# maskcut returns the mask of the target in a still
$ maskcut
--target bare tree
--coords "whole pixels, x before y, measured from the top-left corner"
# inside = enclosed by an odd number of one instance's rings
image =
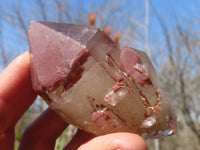
[[[111,28],[111,37],[113,37],[116,32],[119,32],[121,36],[120,41],[120,45],[123,46],[132,43],[133,39],[139,39],[141,35],[140,31],[143,26],[142,19],[141,21],[136,19],[135,18],[133,10],[134,7],[126,8],[122,6],[127,5],[128,1],[122,1],[116,0],[118,1],[110,0],[112,1],[105,0],[100,4],[91,3],[87,3],[83,1],[78,1],[78,8],[71,7],[73,1],[69,0],[57,0],[48,2],[43,0],[32,0],[28,1],[25,9],[23,4],[19,1],[11,4],[7,2],[7,5],[12,8],[4,10],[4,20],[8,23],[12,25],[16,28],[22,33],[20,36],[25,41],[27,41],[26,36],[26,31],[29,24],[31,20],[53,21],[58,22],[64,22],[85,24],[89,24],[89,20],[88,17],[91,12],[95,12],[97,19],[96,25],[103,30],[108,26]],[[14,11],[8,11],[12,9]]]
[[[1,18],[2,18],[1,11],[0,9],[0,46],[1,58],[0,58],[2,61],[1,65],[0,65],[3,69],[4,68],[8,65],[9,61],[9,56],[8,56],[4,47],[3,36],[3,26]]]
[[[170,24],[160,16],[158,12],[150,5],[150,1],[146,0],[146,15],[145,12],[145,4],[142,8],[129,3],[131,1],[109,0],[111,1],[106,0],[96,3],[93,1],[89,3],[84,1],[78,1],[75,8],[73,0],[56,0],[52,1],[38,0],[32,0],[22,3],[18,1],[14,3],[6,2],[5,3],[10,9],[3,10],[0,14],[0,18],[19,32],[13,36],[17,37],[16,41],[20,40],[19,44],[27,45],[27,37],[26,32],[31,20],[63,22],[85,24],[89,24],[89,16],[91,12],[94,12],[96,16],[96,25],[103,30],[107,27],[111,28],[110,36],[113,37],[117,31],[120,35],[119,46],[131,46],[144,49],[154,58],[154,63],[159,68],[158,72],[161,82],[162,88],[169,93],[173,104],[175,106],[178,117],[179,130],[182,132],[171,138],[161,139],[159,145],[161,149],[174,149],[179,147],[183,147],[187,144],[183,143],[180,139],[181,135],[191,133],[196,136],[197,141],[200,142],[200,95],[200,84],[197,82],[200,81],[200,67],[200,58],[199,51],[200,47],[199,32],[190,24],[191,20],[175,17],[173,18],[175,23]],[[153,11],[159,23],[162,33],[162,46],[158,41],[158,37],[151,35],[151,31],[156,30],[149,27],[150,19],[151,15],[149,11]],[[45,107],[43,107],[43,103],[37,102],[27,113],[25,123],[22,123],[22,128],[33,119],[39,115],[38,112],[42,112]],[[2,32],[4,28],[1,19],[0,22],[0,46],[2,62],[3,66],[6,66],[9,61],[6,49],[3,40]],[[171,146],[166,148],[166,143]],[[127,5],[131,5],[131,7],[124,7]],[[155,42],[151,42],[153,37]],[[189,130],[184,131],[185,127]],[[151,10],[149,9],[149,5],[151,6]],[[183,19],[185,25],[183,25]]]
[[[172,101],[174,105],[179,118],[179,125],[183,126],[185,121],[188,128],[192,131],[193,135],[196,135],[197,140],[199,146],[195,148],[200,148],[200,109],[199,111],[200,103],[200,99],[199,95],[200,91],[199,75],[198,74],[200,71],[199,67],[200,63],[200,58],[198,54],[200,52],[199,47],[199,39],[197,38],[197,34],[195,28],[189,19],[184,18],[184,26],[182,20],[178,18],[175,13],[173,18],[174,24],[172,25],[167,25],[167,22],[159,15],[154,8],[154,13],[157,18],[159,23],[162,30],[165,41],[165,46],[162,47],[161,56],[163,58],[160,67],[162,70],[160,75],[162,83],[163,88],[169,93],[173,101]],[[183,130],[181,132],[185,133]]]
[[[142,21],[136,21],[133,11],[131,7],[125,11],[123,6],[126,4],[126,1],[114,0],[109,1],[107,0],[102,1],[102,3],[93,4],[89,3],[85,3],[85,1],[78,1],[76,8],[72,7],[72,0],[56,0],[52,1],[38,0],[32,0],[24,2],[18,1],[13,3],[5,2],[5,3],[9,9],[4,9],[2,19],[9,25],[13,27],[13,29],[17,30],[18,34],[13,36],[17,37],[16,42],[27,46],[27,29],[29,25],[32,20],[49,21],[60,22],[64,22],[84,24],[89,24],[89,16],[91,12],[94,12],[97,20],[96,25],[103,30],[108,26],[112,29],[110,35],[112,38],[116,32],[120,32],[120,45],[127,45],[127,43],[132,43],[133,39],[137,39],[141,37],[140,28],[144,28]],[[45,107],[43,101],[39,100],[28,110],[23,119],[18,125],[18,129],[17,132],[23,132],[24,128],[30,121],[34,119],[43,111]],[[127,12],[130,15],[126,15]]]

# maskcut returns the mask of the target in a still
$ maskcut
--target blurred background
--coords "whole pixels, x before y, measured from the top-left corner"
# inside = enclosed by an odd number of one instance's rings
[[[49,21],[70,23],[83,24],[89,24],[93,23],[98,27],[107,32],[111,38],[118,42],[120,47],[129,46],[142,50],[148,53],[157,71],[160,82],[160,86],[169,96],[177,114],[178,122],[178,129],[176,135],[155,140],[147,140],[149,150],[200,150],[200,58],[200,0],[194,0],[187,1],[181,0],[122,0],[95,0],[91,1],[87,0],[53,0],[49,1],[45,0],[0,0],[0,72],[19,54],[29,49],[27,38],[27,28],[32,20]],[[16,140],[15,144],[16,150],[25,127],[29,124],[40,114],[46,109],[46,105],[39,97],[18,123],[16,127]],[[69,140],[76,130],[74,127],[70,126],[57,141],[56,150],[61,149]]]

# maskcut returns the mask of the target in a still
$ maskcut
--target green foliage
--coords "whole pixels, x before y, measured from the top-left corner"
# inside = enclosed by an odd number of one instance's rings
[[[76,128],[70,125],[67,129],[65,129],[61,135],[56,141],[55,150],[63,150],[63,149],[65,146],[71,139],[76,132]]]
[[[14,146],[14,150],[18,150],[20,142],[16,140],[15,141]]]
[[[15,139],[19,141],[20,141],[22,134],[20,133],[15,133]]]

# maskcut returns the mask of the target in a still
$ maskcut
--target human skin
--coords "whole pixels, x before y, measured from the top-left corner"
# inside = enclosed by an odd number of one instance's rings
[[[34,101],[36,98],[37,94],[32,88],[30,73],[30,64],[29,53],[25,52],[16,58],[0,75],[0,145],[1,149],[12,150],[14,149],[14,129],[17,122],[22,116]],[[42,115],[31,124],[27,128],[24,133],[22,137],[21,142],[19,149],[24,150],[28,149],[31,150],[50,150],[54,149],[56,139],[59,137],[62,131],[69,125],[61,119],[49,108],[42,114]],[[130,133],[120,132],[122,133],[114,133],[96,137],[90,134],[80,130],[79,129],[77,133],[71,141],[64,149],[67,150],[73,150],[77,149],[82,150],[113,150],[117,149],[124,150],[146,150],[147,146],[144,140],[140,136]]]

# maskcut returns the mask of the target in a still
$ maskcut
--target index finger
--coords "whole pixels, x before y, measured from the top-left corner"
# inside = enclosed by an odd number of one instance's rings
[[[30,63],[29,54],[30,53],[26,52],[16,58],[0,75],[0,119],[0,134],[5,132],[8,130],[12,130],[19,119],[33,102],[35,99],[37,94],[34,91],[32,87],[30,75]]]

